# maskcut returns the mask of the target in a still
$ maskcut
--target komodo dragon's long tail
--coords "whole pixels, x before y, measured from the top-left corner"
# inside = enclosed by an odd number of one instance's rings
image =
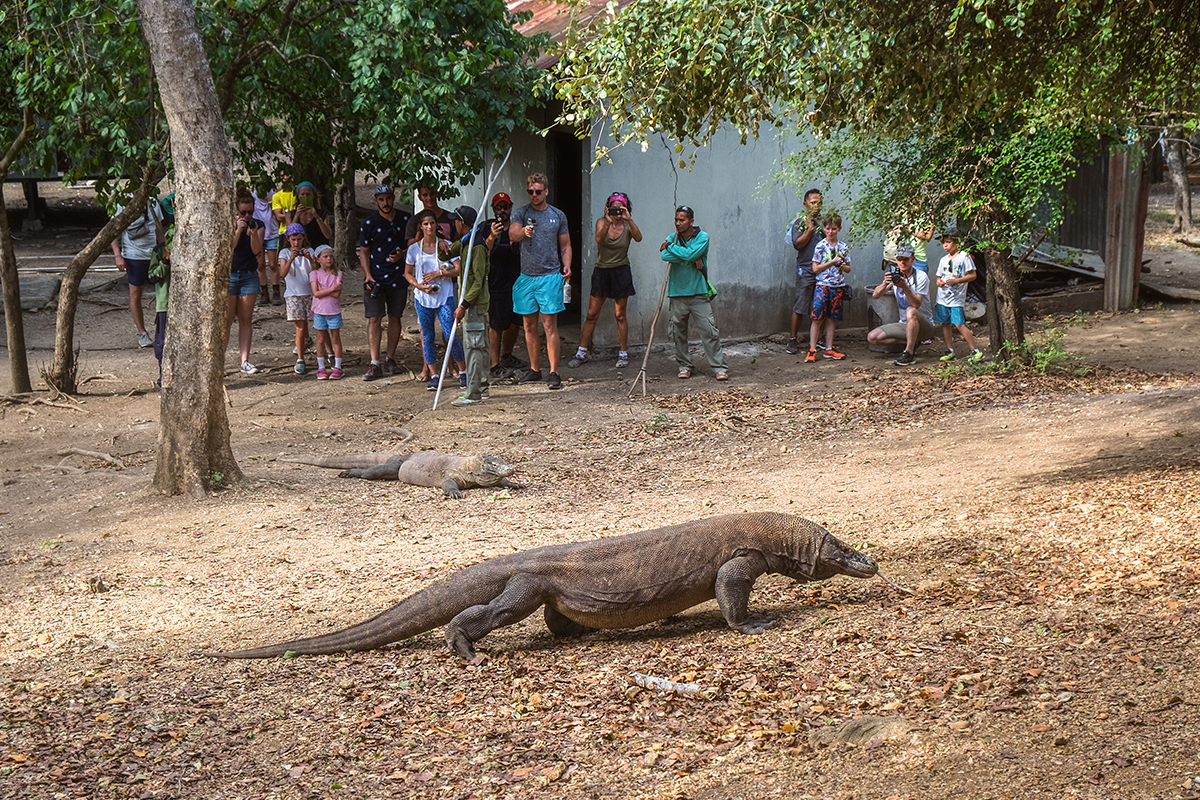
[[[390,461],[401,459],[404,454],[394,453],[371,453],[367,454],[352,454],[329,456],[294,456],[282,457],[278,459],[280,461],[310,465],[327,468],[342,469],[363,469],[384,464]]]
[[[503,568],[497,569],[494,561],[480,563],[459,571],[421,590],[368,620],[325,635],[300,639],[246,650],[199,653],[205,656],[234,659],[248,659],[277,657],[289,653],[317,655],[351,651],[362,652],[403,640],[446,624],[462,611],[473,606],[489,603],[502,592],[513,570]]]

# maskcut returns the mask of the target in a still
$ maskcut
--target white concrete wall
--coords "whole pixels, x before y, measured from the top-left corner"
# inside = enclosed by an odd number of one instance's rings
[[[713,307],[723,337],[765,336],[787,332],[794,298],[795,250],[785,242],[784,231],[802,208],[800,194],[809,187],[770,186],[771,176],[796,140],[765,129],[761,139],[742,145],[734,132],[720,135],[698,153],[691,170],[679,168],[672,144],[652,143],[644,153],[638,145],[624,146],[611,153],[611,162],[597,165],[584,181],[582,233],[582,308],[585,312],[595,256],[594,225],[610,192],[624,191],[632,198],[634,216],[644,235],[643,242],[631,245],[630,258],[637,294],[628,304],[631,346],[646,343],[666,269],[657,248],[673,230],[673,209],[680,204],[694,208],[696,221],[710,236],[709,276],[719,292]],[[847,278],[855,293],[842,325],[866,326],[868,293],[881,280],[882,233],[854,231],[847,222],[840,238],[850,243],[853,269]],[[518,206],[524,202],[524,177],[531,171],[546,171],[545,139],[525,134],[516,137],[512,159],[492,191],[510,192]],[[602,313],[594,342],[599,347],[616,346],[616,329],[609,303]],[[849,200],[843,186],[820,187],[826,210],[835,210]],[[477,206],[485,180],[463,190],[466,204]],[[935,241],[927,253],[932,267],[944,253]],[[665,335],[665,315],[656,338],[661,342]],[[456,199],[442,204],[450,208],[461,202]]]

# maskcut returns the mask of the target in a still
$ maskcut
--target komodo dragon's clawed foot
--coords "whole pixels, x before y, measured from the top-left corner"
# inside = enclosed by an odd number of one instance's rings
[[[526,485],[517,483],[505,478],[500,481],[499,486],[510,489],[523,489],[527,488]]]
[[[737,631],[750,635],[756,635],[764,633],[780,625],[780,620],[763,615],[751,615],[736,624],[730,625]]]

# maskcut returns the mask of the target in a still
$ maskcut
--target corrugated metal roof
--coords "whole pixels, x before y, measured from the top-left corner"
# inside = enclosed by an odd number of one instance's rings
[[[518,30],[524,35],[549,34],[553,42],[561,43],[571,23],[573,14],[577,25],[587,26],[605,13],[610,2],[619,8],[629,5],[634,0],[585,0],[575,3],[562,3],[551,0],[509,0],[508,7],[513,13],[528,12],[533,14],[531,19],[519,26]],[[547,68],[557,62],[557,56],[544,53],[536,62],[536,66],[543,69]]]

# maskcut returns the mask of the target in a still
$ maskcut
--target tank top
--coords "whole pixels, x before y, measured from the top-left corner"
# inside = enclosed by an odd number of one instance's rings
[[[627,223],[621,234],[615,239],[611,239],[606,234],[598,247],[598,253],[594,269],[608,269],[623,266],[629,264],[628,251],[631,240],[631,226]]]

